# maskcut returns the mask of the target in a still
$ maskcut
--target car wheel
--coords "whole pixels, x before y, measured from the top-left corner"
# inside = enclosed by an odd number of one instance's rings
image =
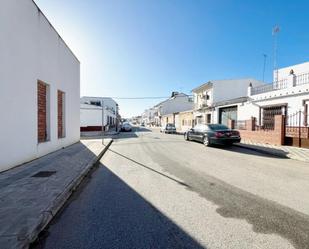
[[[189,139],[188,133],[185,133],[184,136],[185,140],[188,141]]]
[[[206,146],[210,146],[210,142],[208,136],[205,136],[203,140],[203,144]]]

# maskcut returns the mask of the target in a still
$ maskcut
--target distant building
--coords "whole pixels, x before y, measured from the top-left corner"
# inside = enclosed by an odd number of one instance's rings
[[[154,106],[157,110],[157,118],[159,121],[161,126],[163,126],[168,123],[172,123],[174,124],[178,123],[178,119],[177,121],[178,115],[176,115],[180,112],[188,111],[193,110],[194,105],[192,97],[188,95],[183,93],[173,92],[170,98],[167,99]]]
[[[100,132],[102,131],[102,125],[104,126],[104,130],[106,131],[112,128],[117,129],[119,124],[120,119],[119,112],[119,108],[117,102],[112,99],[107,97],[82,97],[80,100],[80,128],[81,132],[87,132],[91,131]],[[103,109],[104,106],[104,111]],[[104,117],[103,115],[104,112]]]
[[[177,122],[175,124],[177,132],[182,133],[186,132],[194,126],[194,121],[193,110],[189,110],[189,111],[180,112],[176,115],[179,116],[175,119],[179,122]]]
[[[1,120],[0,127],[1,146],[0,151],[0,171],[5,170],[70,145],[79,141],[79,109],[80,87],[80,65],[79,61],[38,7],[33,1],[8,1],[1,1],[0,25],[1,35],[0,49],[1,53],[0,60],[1,67],[0,72],[0,98],[2,107],[0,111]]]

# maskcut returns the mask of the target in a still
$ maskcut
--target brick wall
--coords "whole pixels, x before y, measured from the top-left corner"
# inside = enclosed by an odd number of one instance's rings
[[[253,142],[270,144],[277,145],[283,145],[284,143],[284,135],[285,137],[284,130],[284,116],[280,115],[276,115],[278,116],[275,116],[275,121],[274,130],[255,130],[252,124],[255,120],[248,122],[247,129],[245,130],[239,130],[241,137],[243,141],[249,141]]]
[[[64,101],[64,93],[62,91],[58,90],[57,95],[57,105],[58,113],[57,118],[58,126],[57,124],[58,130],[58,138],[63,138],[64,136],[64,115],[63,111]]]
[[[38,107],[38,142],[43,142],[47,140],[47,85],[41,82],[38,82],[37,85],[37,97],[38,103],[37,101]]]

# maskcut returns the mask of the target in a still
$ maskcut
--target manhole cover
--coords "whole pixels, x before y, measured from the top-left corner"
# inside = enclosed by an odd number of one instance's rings
[[[33,177],[48,177],[56,173],[56,171],[41,171],[37,173],[32,176]]]

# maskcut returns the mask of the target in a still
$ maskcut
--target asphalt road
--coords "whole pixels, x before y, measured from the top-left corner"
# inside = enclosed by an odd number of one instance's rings
[[[289,159],[281,159],[236,147],[205,147],[200,143],[184,141],[183,137],[178,135],[168,135],[142,128],[136,128],[133,132],[121,134],[114,142],[102,159],[99,167],[75,194],[67,206],[53,222],[43,237],[33,248],[90,248],[272,248],[291,248],[304,249],[309,248],[309,164]]]

